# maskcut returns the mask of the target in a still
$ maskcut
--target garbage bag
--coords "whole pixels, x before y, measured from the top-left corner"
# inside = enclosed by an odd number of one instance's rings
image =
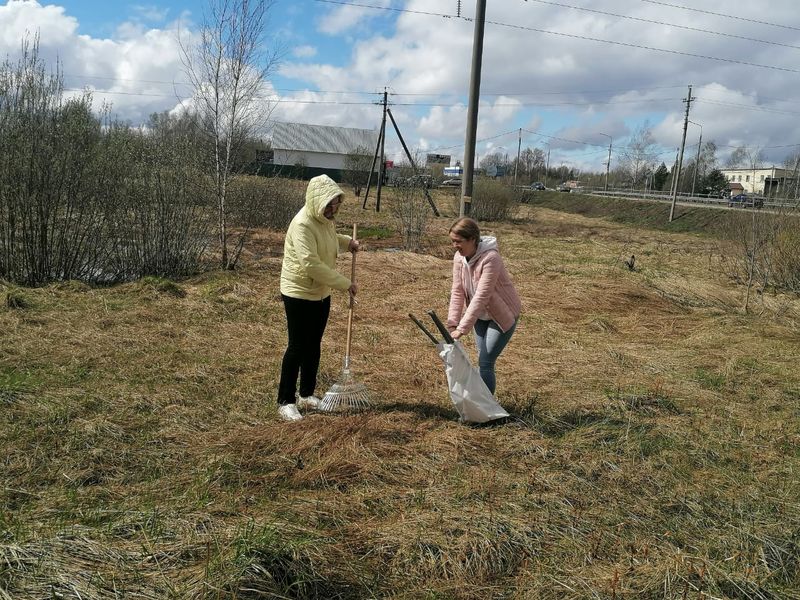
[[[463,422],[482,423],[504,417],[510,416],[495,399],[480,376],[479,371],[473,367],[462,345],[456,340],[454,344],[441,343],[436,346],[445,365],[445,370],[451,399]]]

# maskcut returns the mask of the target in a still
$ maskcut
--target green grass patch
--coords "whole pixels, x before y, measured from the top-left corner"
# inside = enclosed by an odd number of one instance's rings
[[[395,231],[386,226],[366,226],[358,229],[358,237],[360,240],[367,239],[386,239],[395,235]]]
[[[541,192],[531,196],[530,205],[539,206],[555,210],[573,213],[592,218],[606,218],[615,222],[640,227],[673,232],[706,234],[715,237],[721,237],[731,216],[727,211],[699,206],[680,206],[676,208],[677,218],[669,222],[670,203],[666,202],[600,197],[571,193]]]
[[[723,374],[713,372],[705,368],[699,367],[694,370],[693,379],[703,388],[719,392],[723,391],[727,383],[727,377]]]

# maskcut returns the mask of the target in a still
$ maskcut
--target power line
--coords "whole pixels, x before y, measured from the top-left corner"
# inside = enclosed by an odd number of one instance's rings
[[[685,30],[703,33],[765,44],[785,47],[800,50],[800,46],[765,40],[732,34],[724,33],[706,29],[687,26],[626,15],[604,11],[543,0],[529,0],[532,2],[598,14],[647,23],[666,26]]]
[[[506,96],[510,97],[542,95],[564,95],[573,94],[577,95],[606,93],[613,94],[635,91],[639,92],[669,89],[684,88],[685,84],[666,86],[654,86],[635,90],[627,89],[618,89],[575,90],[559,91],[540,90],[534,93],[512,92],[481,92],[481,96]],[[161,80],[155,80],[87,75],[72,73],[65,73],[63,77],[122,82],[159,84],[192,87],[192,83]],[[381,95],[380,91],[350,90],[315,90],[292,88],[272,88],[277,92],[303,92],[323,94],[346,94],[369,95]],[[445,92],[416,93],[400,92],[390,92],[394,96],[406,96],[415,97],[456,95]]]
[[[733,107],[751,111],[778,114],[782,114],[800,116],[800,112],[794,111],[790,111],[779,109],[773,109],[765,107],[758,107],[740,104],[704,99],[699,99],[698,102],[720,106]]]
[[[800,31],[800,28],[797,27],[774,23],[748,18],[705,10],[656,0],[640,0],[640,1],[652,4],[689,11],[701,13],[736,20],[787,29],[796,31]]]
[[[557,91],[547,90],[539,90],[533,93],[511,92],[482,92],[480,97],[518,97],[548,95],[572,95],[615,94],[631,92],[638,93],[657,90],[683,88],[682,84],[671,86],[656,86],[637,89],[609,89]],[[188,87],[192,84],[169,81],[97,76],[77,74],[65,74],[65,77],[125,82],[176,85]],[[315,90],[292,88],[272,88],[277,92],[320,94],[363,95],[380,95],[379,91],[351,90]],[[673,101],[673,98],[657,99],[625,100],[609,101],[549,103],[534,102],[523,106],[571,105],[616,104],[644,102],[659,102]],[[416,93],[398,92],[392,92],[392,96],[405,97],[445,97],[458,95],[444,92]],[[129,92],[93,89],[92,92],[126,95],[137,95],[159,97],[173,97],[174,94],[162,94],[139,92]],[[779,98],[759,96],[762,101],[783,102],[796,102],[788,98]],[[707,90],[705,93],[735,94],[739,97],[739,92],[727,90]],[[449,106],[453,104],[420,104],[406,103],[398,105],[408,106],[412,105],[427,106]],[[84,91],[76,88],[65,88],[65,91]],[[509,104],[498,104],[498,106],[517,106]],[[750,110],[762,110],[757,107],[751,107]],[[736,105],[746,109],[747,105]],[[764,110],[778,110],[765,108]]]
[[[489,104],[489,108],[525,108],[536,107],[543,108],[565,106],[582,106],[660,103],[674,102],[674,98],[580,102],[565,102],[499,103]],[[269,96],[259,96],[260,99],[280,104],[319,105],[340,106],[370,106],[375,104],[371,101],[315,100],[292,99]],[[100,96],[110,95],[157,98],[175,98],[182,101],[188,98],[174,94],[164,94],[78,88],[63,88],[63,91],[78,93],[87,92]],[[800,112],[739,104],[699,98],[698,102],[756,112],[800,116]],[[424,103],[400,102],[391,104],[394,106],[428,108],[436,107],[449,108],[453,107],[454,103]],[[573,140],[563,139],[562,141],[581,143]],[[535,132],[528,132],[540,135]]]
[[[626,47],[631,47],[678,55],[743,65],[786,72],[796,73],[800,73],[800,70],[781,67],[750,62],[698,54],[674,50],[647,46],[632,43],[609,40],[587,36],[558,32],[523,26],[491,21],[486,20],[487,23],[508,28],[530,31],[571,38],[604,43]]]
[[[487,20],[484,22],[497,26],[535,32],[581,40],[598,42],[625,47],[642,49],[664,53],[742,65],[785,72],[800,73],[800,70],[731,59],[648,46],[626,42],[605,39],[553,31]],[[457,19],[458,17],[441,13],[435,13],[388,7],[383,7],[351,2],[345,2],[338,0],[314,0],[318,2],[330,3],[347,6],[353,6],[378,10],[388,10],[398,12],[403,12],[423,14],[430,16],[434,16]],[[471,21],[473,20],[462,16],[460,20]]]
[[[414,10],[391,7],[381,7],[353,2],[347,2],[336,0],[315,0],[316,2],[364,8],[377,9],[396,12],[418,14],[430,16],[436,16],[444,18],[450,18],[468,20],[473,20],[462,16]]]

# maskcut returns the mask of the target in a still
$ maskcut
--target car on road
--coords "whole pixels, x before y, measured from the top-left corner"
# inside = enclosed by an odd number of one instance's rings
[[[453,187],[462,185],[462,180],[459,178],[451,178],[453,179],[448,179],[443,181],[441,185],[446,186],[453,186]]]
[[[561,192],[570,192],[572,188],[565,183],[561,183],[563,184],[559,184],[556,188],[556,191]]]
[[[540,191],[544,191],[546,188],[544,184],[540,182],[535,182],[530,185],[530,189]]]
[[[763,207],[764,202],[762,198],[756,197],[751,197],[744,194],[738,194],[728,198],[728,207],[735,207],[737,206],[745,208],[755,208],[759,209]]]

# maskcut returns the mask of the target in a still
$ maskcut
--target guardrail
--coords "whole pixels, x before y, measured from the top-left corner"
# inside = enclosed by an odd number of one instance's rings
[[[650,192],[623,190],[605,190],[597,188],[593,189],[586,188],[580,192],[590,195],[644,199],[671,202],[673,196],[668,192]],[[694,195],[687,193],[677,193],[676,200],[680,202],[712,205],[729,207],[729,200],[725,198],[717,198]],[[764,208],[776,210],[798,210],[798,201],[784,201],[774,198],[766,198],[762,196],[749,196],[748,199],[762,199]],[[731,207],[737,209],[740,205]],[[751,209],[752,206],[745,206]]]
[[[594,188],[585,187],[572,189],[571,192],[589,195],[671,202],[672,197],[670,192],[664,191],[646,191]],[[680,202],[711,205],[728,207],[730,201],[726,198],[719,198],[696,195],[679,191],[675,199]],[[775,210],[800,210],[800,199],[793,200],[772,198],[752,195],[747,199],[762,199],[764,208]],[[533,193],[542,193],[530,188],[530,186],[516,185],[515,188]],[[738,203],[730,208],[741,208],[742,204]],[[554,188],[547,188],[547,191],[559,191]],[[745,205],[746,209],[753,207]]]

